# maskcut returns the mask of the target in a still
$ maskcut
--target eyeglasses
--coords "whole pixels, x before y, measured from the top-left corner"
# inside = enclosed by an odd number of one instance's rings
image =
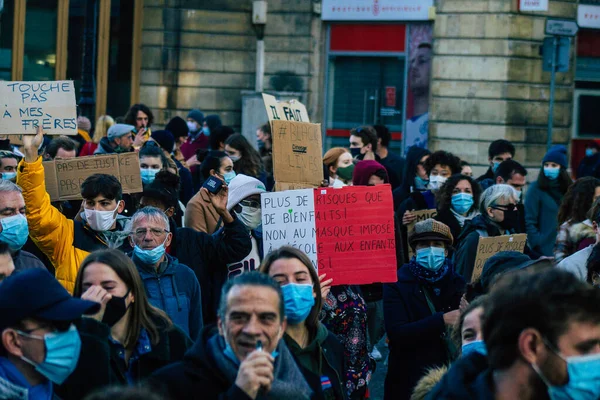
[[[136,238],[140,239],[145,237],[148,231],[150,231],[151,235],[155,237],[162,237],[165,233],[169,233],[169,231],[165,229],[150,228],[150,229],[143,228],[139,228],[134,231],[133,234]]]
[[[493,209],[504,211],[514,211],[517,209],[517,205],[515,204],[509,204],[507,205],[497,205],[490,207]]]
[[[243,206],[255,208],[261,208],[261,204],[259,201],[253,200],[243,200],[239,203]]]

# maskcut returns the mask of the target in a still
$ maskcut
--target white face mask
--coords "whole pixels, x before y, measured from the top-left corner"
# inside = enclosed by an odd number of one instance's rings
[[[438,190],[447,180],[447,178],[446,178],[439,175],[435,176],[430,176],[429,179],[428,189],[433,190]]]
[[[103,232],[109,230],[116,221],[116,212],[119,206],[119,202],[117,202],[117,207],[112,211],[100,211],[85,209],[84,210],[87,221],[90,226],[94,231]]]
[[[261,209],[242,205],[239,205],[243,208],[241,212],[237,214],[238,219],[250,230],[253,230],[260,226],[262,221],[261,218]]]

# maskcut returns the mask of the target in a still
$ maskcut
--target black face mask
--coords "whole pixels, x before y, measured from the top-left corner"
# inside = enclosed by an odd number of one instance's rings
[[[110,327],[114,326],[125,314],[128,308],[126,304],[126,299],[130,292],[130,290],[122,297],[118,297],[114,296],[107,302],[102,320],[102,322]]]
[[[503,210],[504,216],[504,221],[497,223],[501,226],[500,227],[506,230],[509,230],[513,229],[517,227],[519,218],[519,214],[518,209],[513,209],[515,210]]]

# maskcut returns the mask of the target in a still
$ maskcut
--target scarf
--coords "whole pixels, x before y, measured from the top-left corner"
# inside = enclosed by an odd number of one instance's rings
[[[306,399],[311,397],[312,391],[293,358],[284,341],[281,339],[277,347],[278,354],[274,364],[274,379],[271,386],[271,390],[267,393],[259,393],[256,399],[260,400],[269,398],[274,399],[297,400]],[[208,351],[215,362],[215,367],[223,373],[229,383],[233,385],[237,376],[239,366],[224,354],[225,345],[225,341],[222,336],[217,334],[208,340]]]
[[[450,208],[450,210],[456,219],[459,224],[461,228],[463,228],[466,221],[472,219],[478,215],[479,215],[479,211],[473,211],[469,214],[465,216],[461,215],[454,211],[454,209]]]
[[[443,265],[437,271],[433,271],[425,268],[416,262],[416,256],[413,256],[409,262],[408,267],[411,273],[416,277],[420,284],[432,284],[437,282],[443,278],[451,270],[450,261],[446,258]],[[436,296],[440,294],[436,292]]]

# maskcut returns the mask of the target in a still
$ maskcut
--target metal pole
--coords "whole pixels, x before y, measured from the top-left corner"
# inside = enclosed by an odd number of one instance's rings
[[[79,105],[80,109],[80,114],[94,120],[95,94],[95,65],[96,21],[97,17],[96,10],[96,0],[87,0],[85,7],[85,22],[83,46],[82,75]]]
[[[260,93],[263,92],[264,82],[265,57],[265,47],[264,40],[260,39],[257,40],[256,55],[256,74],[255,87],[255,91]]]
[[[555,85],[556,63],[557,50],[558,40],[558,36],[553,36],[552,59],[550,90],[549,111],[548,121],[547,144],[547,150],[549,151],[552,146],[552,139],[553,119],[554,99]]]

